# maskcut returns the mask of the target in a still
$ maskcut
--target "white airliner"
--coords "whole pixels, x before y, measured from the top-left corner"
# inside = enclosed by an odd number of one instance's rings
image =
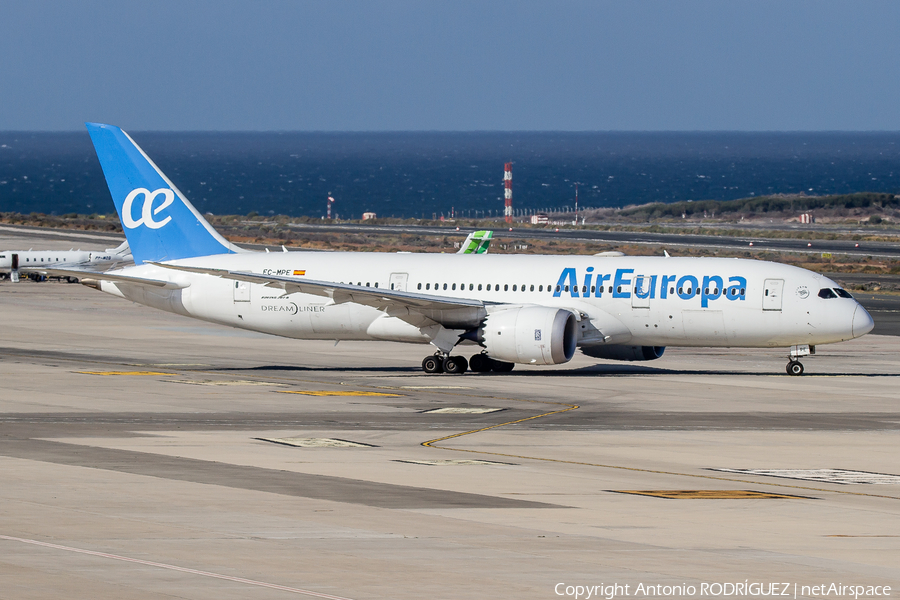
[[[108,249],[103,251],[61,250],[16,250],[0,251],[0,280],[8,277],[16,283],[19,279],[19,269],[27,270],[30,278],[37,279],[46,275],[45,267],[68,268],[79,268],[106,269],[113,268],[118,264],[125,264],[133,261],[127,240],[116,248]],[[78,279],[73,276],[67,276],[70,282]]]
[[[87,124],[134,257],[135,266],[104,273],[57,269],[102,291],[155,308],[224,325],[298,339],[377,340],[429,344],[436,350],[421,363],[425,372],[509,371],[515,363],[538,365],[567,363],[579,347],[588,356],[605,359],[645,361],[660,358],[666,346],[784,348],[789,360],[787,371],[794,376],[804,373],[798,358],[815,352],[815,346],[852,339],[870,332],[875,324],[867,311],[833,281],[811,271],[776,263],[742,259],[607,256],[567,256],[312,252],[259,253],[242,250],[221,237],[124,131],[111,125]],[[477,352],[468,359],[451,355],[461,342]]]

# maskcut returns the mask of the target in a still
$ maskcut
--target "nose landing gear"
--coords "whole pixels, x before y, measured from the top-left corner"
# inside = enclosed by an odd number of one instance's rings
[[[816,354],[815,353],[815,346],[805,345],[796,345],[791,347],[789,357],[789,361],[786,367],[787,374],[794,376],[801,376],[804,372],[804,366],[800,363],[799,358]]]
[[[799,376],[804,373],[804,369],[803,364],[796,360],[792,360],[786,365],[786,370],[787,374],[794,376]]]

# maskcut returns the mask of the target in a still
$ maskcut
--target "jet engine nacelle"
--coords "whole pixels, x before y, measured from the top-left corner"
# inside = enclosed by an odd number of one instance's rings
[[[624,361],[646,361],[658,359],[663,355],[666,347],[644,346],[610,345],[600,345],[596,346],[582,347],[582,352],[586,355],[595,358]]]
[[[558,364],[568,362],[575,353],[577,338],[577,327],[575,315],[568,310],[535,306],[506,309],[489,314],[480,330],[479,340],[489,356],[500,361],[528,364]]]

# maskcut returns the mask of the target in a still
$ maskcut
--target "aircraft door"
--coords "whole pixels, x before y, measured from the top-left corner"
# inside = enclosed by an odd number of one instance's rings
[[[778,279],[767,279],[764,283],[764,293],[762,306],[765,311],[782,311],[782,295],[784,284],[784,280]]]
[[[242,302],[250,302],[250,283],[241,281],[233,281],[234,303]]]
[[[390,289],[397,291],[406,291],[407,282],[408,278],[408,273],[392,273],[390,276]]]
[[[655,283],[656,276],[652,277],[639,275],[634,278],[632,293],[632,308],[650,309],[650,298],[652,287]]]
[[[19,267],[19,256],[16,252],[11,255],[11,263],[10,280],[13,282],[19,282],[19,275],[18,271]]]

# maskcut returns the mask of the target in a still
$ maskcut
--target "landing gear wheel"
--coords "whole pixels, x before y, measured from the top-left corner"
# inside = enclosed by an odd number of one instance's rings
[[[463,374],[468,368],[468,362],[464,357],[458,356],[454,357],[452,356],[444,359],[443,366],[444,373],[453,374]]]
[[[493,372],[511,372],[514,367],[514,363],[499,361],[491,358],[491,364]]]
[[[788,363],[786,368],[786,372],[790,375],[795,376],[801,376],[804,372],[804,367],[799,361],[793,360]]]
[[[492,367],[492,360],[487,356],[483,354],[477,354],[472,356],[469,362],[469,366],[473,372],[489,372]]]
[[[441,357],[435,355],[433,356],[429,356],[424,359],[422,363],[422,368],[424,372],[431,374],[441,373],[444,369],[444,362]]]

